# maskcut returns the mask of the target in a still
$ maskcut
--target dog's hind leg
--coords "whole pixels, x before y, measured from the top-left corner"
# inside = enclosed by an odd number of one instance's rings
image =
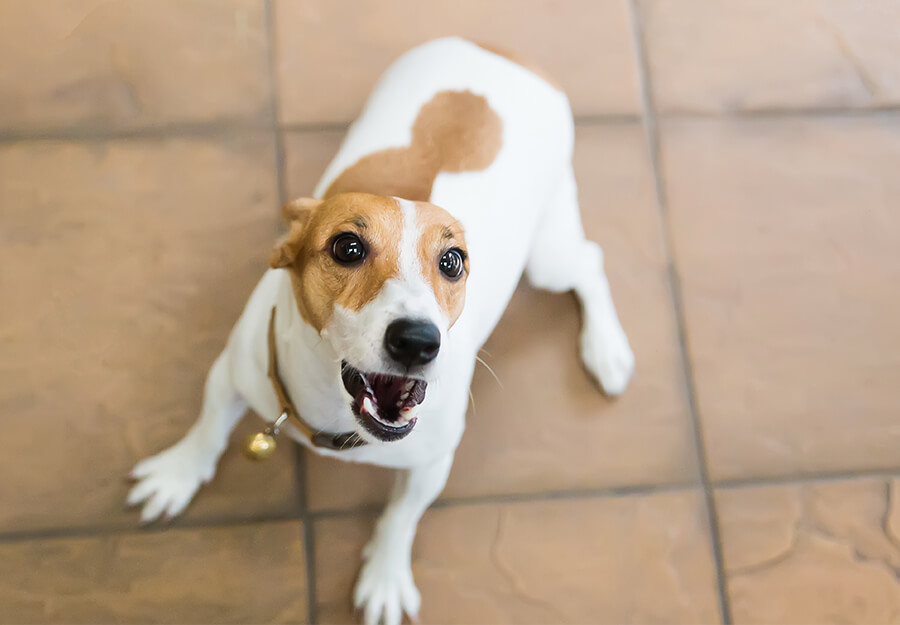
[[[365,562],[355,588],[354,605],[364,610],[365,625],[377,625],[380,621],[385,625],[400,625],[404,611],[415,622],[420,604],[420,596],[413,580],[411,566],[411,551],[417,525],[425,510],[443,489],[452,464],[453,454],[451,453],[426,466],[414,468],[398,474],[389,503],[378,522],[373,536],[363,552]]]
[[[182,439],[169,448],[138,463],[129,476],[137,481],[127,497],[128,505],[143,504],[141,523],[151,522],[163,515],[167,518],[174,517],[182,512],[200,487],[212,479],[219,458],[225,449],[231,432],[244,414],[247,406],[235,389],[227,366],[226,353],[222,353],[213,365],[207,377],[201,415]]]
[[[601,248],[595,243],[585,239],[579,208],[574,173],[568,168],[553,201],[544,214],[527,263],[526,273],[530,283],[535,287],[556,292],[574,290],[582,306],[583,324],[580,341],[581,355],[586,368],[595,376],[607,394],[618,395],[624,391],[633,373],[634,359],[628,340],[620,324],[611,296],[609,284],[603,269],[603,256]]]

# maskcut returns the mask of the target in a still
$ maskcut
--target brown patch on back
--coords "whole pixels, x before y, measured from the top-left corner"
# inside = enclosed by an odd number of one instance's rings
[[[553,87],[561,91],[563,89],[556,80],[540,67],[522,59],[516,54],[504,49],[480,42],[475,42],[477,46],[487,51],[502,57],[526,69],[546,82]]]
[[[403,227],[402,211],[395,199],[359,193],[337,195],[323,202],[298,200],[292,203],[283,211],[291,226],[289,234],[275,249],[270,259],[271,267],[289,269],[298,310],[305,321],[320,331],[328,324],[335,304],[356,312],[375,298],[386,280],[398,273],[399,261],[399,247],[396,242]],[[356,266],[346,267],[335,262],[331,255],[331,243],[336,234],[351,232],[362,238],[367,250],[365,261]]]
[[[385,149],[363,157],[334,180],[326,192],[324,198],[347,192],[362,192],[385,196],[393,196],[416,201],[426,201],[430,199],[434,181],[440,171],[457,172],[483,170],[494,161],[502,145],[502,122],[483,96],[476,95],[468,91],[445,91],[437,94],[421,108],[413,126],[411,146]]]
[[[438,305],[444,310],[451,326],[457,320],[463,309],[465,301],[465,284],[469,270],[468,258],[464,263],[465,271],[457,281],[450,281],[439,271],[439,260],[447,250],[454,248],[466,249],[463,230],[459,223],[444,210],[432,204],[424,202],[416,202],[417,212],[417,223],[421,234],[418,244],[418,256],[424,277],[433,290]]]

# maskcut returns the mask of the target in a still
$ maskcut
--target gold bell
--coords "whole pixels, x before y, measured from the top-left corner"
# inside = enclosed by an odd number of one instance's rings
[[[275,438],[279,432],[279,427],[287,417],[287,413],[282,413],[280,417],[272,425],[268,426],[261,432],[249,435],[245,440],[244,445],[244,454],[250,459],[256,461],[261,461],[266,460],[274,454],[277,446]]]

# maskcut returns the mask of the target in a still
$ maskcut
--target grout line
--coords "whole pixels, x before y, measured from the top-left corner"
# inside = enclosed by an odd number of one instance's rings
[[[290,132],[306,133],[319,132],[343,132],[347,130],[352,123],[351,122],[329,122],[289,123],[280,125],[281,132]]]
[[[271,87],[271,105],[272,131],[274,135],[276,178],[280,206],[286,204],[288,192],[286,180],[284,134],[280,125],[280,83],[277,68],[277,48],[275,22],[275,8],[272,0],[265,0],[264,4],[268,53],[269,78]],[[296,486],[297,490],[296,495],[303,524],[304,554],[307,591],[307,622],[311,625],[317,622],[316,599],[315,544],[314,524],[309,515],[306,487],[306,456],[302,447],[297,444],[293,445]]]
[[[136,522],[132,525],[119,525],[51,528],[47,529],[0,532],[0,544],[24,541],[63,538],[90,538],[111,535],[141,534],[204,528],[229,527],[285,521],[303,521],[305,528],[312,528],[314,521],[321,519],[373,515],[383,511],[383,504],[375,504],[367,506],[313,511],[308,508],[304,478],[306,471],[305,451],[301,446],[295,444],[296,462],[295,469],[298,480],[297,495],[300,511],[275,514],[252,515],[247,517],[220,516],[203,519],[177,519],[170,524],[158,523],[141,526]],[[696,488],[698,484],[691,482],[662,485],[646,485],[499,495],[484,495],[438,499],[429,508],[448,508],[477,505],[529,503],[551,500],[568,500],[645,495],[659,493],[684,491]],[[314,539],[314,534],[306,530],[305,540]],[[313,554],[314,544],[310,543],[304,546]],[[315,574],[314,566],[308,567],[307,574]]]
[[[430,505],[428,509],[439,509],[460,507],[505,504],[524,504],[551,501],[559,501],[637,496],[686,491],[698,488],[699,484],[692,482],[678,482],[664,485],[640,485],[584,489],[563,490],[531,493],[517,493],[480,495],[440,498]],[[316,520],[361,515],[365,516],[377,514],[383,510],[383,506],[379,504],[371,504],[366,506],[346,508],[334,508],[309,512],[310,517]]]
[[[298,497],[300,501],[304,524],[304,548],[306,568],[307,588],[307,622],[311,625],[318,622],[317,605],[317,581],[315,561],[315,520],[309,509],[306,487],[307,466],[306,461],[306,451],[301,445],[295,444],[298,486]]]
[[[677,324],[685,389],[688,402],[699,470],[706,505],[712,552],[714,561],[721,622],[725,625],[733,623],[726,578],[721,534],[713,487],[710,481],[704,437],[697,402],[695,381],[689,352],[680,277],[674,260],[674,247],[669,219],[667,197],[665,191],[659,135],[643,30],[637,0],[629,0],[629,14],[639,74],[644,123],[652,169],[657,206],[664,233],[663,240],[664,250],[668,261],[668,271],[672,303]]]
[[[30,141],[98,141],[140,139],[159,139],[183,137],[194,138],[213,138],[244,133],[275,130],[278,143],[277,149],[283,153],[282,133],[299,132],[346,131],[351,122],[319,122],[278,124],[277,119],[269,123],[247,119],[219,120],[208,122],[177,122],[143,127],[122,129],[104,128],[72,128],[25,130],[0,129],[0,144]],[[895,118],[900,115],[900,106],[886,106],[877,108],[859,109],[826,108],[822,109],[775,109],[751,111],[723,111],[719,112],[687,111],[658,112],[654,114],[656,118],[665,120],[752,121],[764,120],[783,121],[802,119],[866,119]],[[641,115],[616,114],[578,115],[574,118],[576,125],[608,125],[641,123]],[[273,96],[272,115],[278,115],[277,96]]]
[[[267,60],[269,75],[271,106],[271,130],[274,136],[276,174],[280,205],[286,203],[287,191],[285,180],[285,153],[283,137],[279,123],[280,117],[280,82],[278,76],[276,58],[275,25],[274,7],[271,0],[265,0],[264,9],[266,22],[267,50]]]
[[[103,128],[70,128],[39,130],[0,130],[0,143],[12,143],[28,141],[101,141],[139,139],[165,139],[185,137],[194,138],[216,138],[246,133],[271,131],[272,123],[255,122],[249,119],[237,119],[206,122],[196,122],[176,123],[125,129]]]
[[[384,510],[382,504],[320,510],[308,510],[305,499],[305,484],[300,484],[297,495],[301,502],[300,510],[280,513],[253,515],[246,517],[223,515],[201,519],[177,519],[169,524],[158,523],[142,526],[138,524],[100,525],[80,527],[66,527],[0,532],[0,544],[40,540],[75,538],[92,538],[120,535],[137,535],[205,528],[222,528],[290,521],[303,521],[307,524],[322,519],[377,515]],[[559,501],[639,496],[690,491],[703,485],[693,482],[676,482],[667,484],[619,486],[591,489],[558,490],[546,492],[452,497],[439,499],[429,507],[435,509],[502,504],[525,504],[546,501]],[[773,486],[787,486],[868,479],[900,479],[900,467],[891,469],[859,470],[802,475],[740,478],[716,481],[711,484],[715,489],[738,489]],[[299,479],[305,471],[304,450],[298,446],[293,450],[297,453],[296,472]]]
[[[656,117],[667,120],[717,120],[738,121],[771,120],[775,121],[801,118],[818,119],[841,118],[870,118],[893,117],[900,113],[900,106],[893,105],[862,109],[844,108],[808,108],[782,109],[778,108],[753,110],[696,111],[684,110],[658,111],[654,113]]]
[[[837,482],[870,479],[892,480],[900,478],[900,468],[886,469],[864,469],[840,471],[821,473],[796,474],[788,476],[765,476],[734,478],[714,481],[713,486],[717,489],[737,489],[778,486],[792,486],[817,483]]]
[[[578,126],[610,125],[627,124],[640,124],[642,119],[640,114],[622,113],[618,114],[604,114],[582,115],[574,115],[574,123]]]
[[[200,519],[177,519],[168,524],[160,522],[140,526],[136,515],[134,524],[104,525],[97,525],[81,527],[64,527],[0,532],[0,544],[45,540],[84,538],[101,538],[110,536],[154,534],[164,532],[175,532],[191,530],[239,527],[267,523],[272,523],[301,520],[301,516],[295,512],[285,512],[281,513],[253,515],[245,517],[237,517],[224,515]]]

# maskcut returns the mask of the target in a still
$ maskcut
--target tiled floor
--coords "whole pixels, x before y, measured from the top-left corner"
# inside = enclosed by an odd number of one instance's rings
[[[521,288],[483,355],[500,382],[480,367],[473,387],[474,405],[447,490],[422,523],[413,558],[426,623],[900,623],[900,214],[900,0],[440,0],[156,0],[0,0],[0,421],[0,623],[178,622],[353,622],[348,600],[363,544],[390,482],[388,471],[309,458],[284,445],[269,464],[253,465],[229,449],[216,479],[171,529],[138,529],[136,512],[123,509],[125,472],[140,458],[178,439],[196,416],[203,377],[262,270],[279,225],[279,200],[309,193],[378,73],[403,49],[433,36],[457,33],[517,51],[545,68],[568,90],[578,119],[576,159],[586,230],[605,247],[613,292],[638,360],[637,376],[624,398],[609,402],[591,385],[576,359],[578,316],[573,299]],[[234,440],[255,426],[249,417]]]

